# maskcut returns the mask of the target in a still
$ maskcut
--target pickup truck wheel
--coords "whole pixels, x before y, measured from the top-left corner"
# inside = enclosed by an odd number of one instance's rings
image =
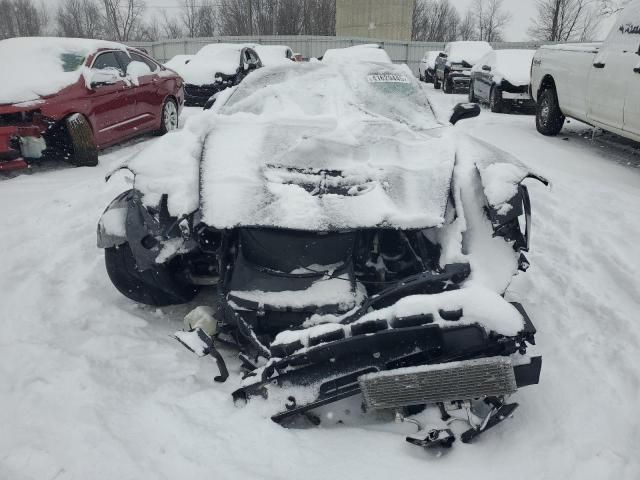
[[[449,77],[445,76],[443,80],[442,88],[444,93],[447,94],[451,94],[453,90],[452,85],[452,83]]]
[[[469,92],[468,99],[470,103],[474,103],[476,102],[476,98],[474,90],[474,83],[475,82],[471,81],[469,87]]]
[[[558,104],[557,95],[555,89],[551,88],[544,91],[539,95],[536,112],[536,127],[539,133],[548,136],[555,136],[561,131],[565,118],[560,109]]]
[[[180,281],[170,262],[166,264],[159,264],[148,270],[138,271],[135,259],[128,242],[117,246],[105,249],[105,265],[109,278],[118,291],[128,298],[136,302],[156,306],[162,306],[186,303],[193,299],[198,291],[197,287]]]
[[[441,88],[441,84],[437,75],[437,73],[434,73],[434,79],[433,81],[434,89],[436,89],[436,90]]]
[[[494,86],[491,90],[490,97],[490,108],[492,112],[497,113],[503,113],[503,108],[502,93],[499,88]]]
[[[87,119],[83,115],[76,114],[69,117],[65,120],[68,142],[66,146],[69,151],[66,156],[71,164],[78,166],[96,166],[98,163],[98,151],[94,139],[92,129]]]

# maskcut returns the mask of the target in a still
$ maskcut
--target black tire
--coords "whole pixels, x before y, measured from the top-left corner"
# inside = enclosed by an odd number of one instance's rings
[[[433,83],[433,76],[427,72],[425,70],[425,75],[424,75],[426,84],[427,83]]]
[[[476,103],[477,100],[475,95],[474,88],[474,83],[472,80],[469,85],[469,89],[468,100],[470,103]]]
[[[489,102],[490,110],[495,113],[503,113],[503,104],[502,93],[498,86],[493,86],[491,89]]]
[[[67,146],[68,151],[65,156],[72,165],[79,166],[96,166],[98,163],[98,150],[94,138],[91,126],[86,118],[78,114],[69,116],[65,121],[67,137]]]
[[[443,93],[447,94],[451,94],[453,90],[451,83],[452,83],[448,76],[445,75],[443,79],[442,86]]]
[[[556,92],[554,88],[550,88],[545,90],[539,95],[536,110],[536,127],[538,132],[546,136],[555,136],[560,132],[564,124],[565,118],[561,111],[559,106]]]
[[[433,82],[434,88],[435,89],[437,90],[441,88],[441,84],[437,75],[437,72],[434,72],[434,78]]]
[[[115,288],[126,297],[136,302],[154,306],[162,306],[186,303],[193,299],[198,292],[198,288],[181,281],[171,263],[158,265],[151,269],[143,271],[137,269],[135,259],[128,242],[118,246],[105,249],[105,264],[108,275]]]
[[[167,98],[164,103],[162,109],[160,130],[156,131],[157,135],[163,135],[170,131],[178,128],[179,121],[178,118],[178,110],[176,101],[171,98]],[[167,116],[172,115],[175,113],[175,126],[172,128],[170,128],[167,120]]]

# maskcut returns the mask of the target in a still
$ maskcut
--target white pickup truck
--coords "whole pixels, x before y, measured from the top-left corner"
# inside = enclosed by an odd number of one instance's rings
[[[541,47],[533,58],[531,76],[531,93],[537,104],[536,126],[538,131],[545,135],[555,135],[559,133],[567,116],[640,142],[640,0],[632,0],[620,14],[612,30],[603,43],[554,45]]]

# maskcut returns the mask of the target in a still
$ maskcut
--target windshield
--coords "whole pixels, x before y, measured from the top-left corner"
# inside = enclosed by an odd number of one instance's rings
[[[331,117],[339,119],[356,116],[366,120],[386,119],[407,124],[414,128],[427,129],[441,126],[435,117],[425,94],[407,66],[369,62],[346,64],[332,64],[318,63],[298,64],[291,62],[290,64],[257,71],[244,80],[222,108],[220,113],[229,114],[244,112],[259,115],[272,115],[296,117]]]
[[[71,53],[63,53],[59,56],[62,63],[62,67],[64,72],[71,72],[75,71],[83,65],[85,61],[86,57],[83,55],[76,53]]]

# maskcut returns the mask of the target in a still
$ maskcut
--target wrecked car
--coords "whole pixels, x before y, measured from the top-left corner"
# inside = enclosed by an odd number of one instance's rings
[[[201,288],[206,287],[176,338],[199,356],[214,356],[220,369],[215,381],[228,381],[229,348],[235,348],[244,373],[232,397],[237,402],[267,401],[273,408],[272,420],[286,426],[342,421],[319,413],[344,401],[360,401],[364,412],[392,412],[395,417],[420,425],[406,440],[423,447],[450,446],[457,436],[466,443],[510,416],[518,404],[507,399],[521,387],[538,383],[542,357],[527,354],[537,331],[522,305],[503,298],[514,274],[527,269],[531,213],[526,178],[544,180],[505,153],[456,131],[452,123],[480,114],[477,104],[458,104],[450,120],[436,116],[421,85],[406,65],[370,62],[292,64],[258,70],[237,87],[224,91],[213,108],[189,119],[183,130],[167,136],[120,167],[134,173],[133,188],[119,195],[107,208],[98,224],[98,246],[104,249],[107,273],[116,288],[129,299],[152,306],[191,302]],[[419,415],[438,410],[438,419],[428,423]]]
[[[162,66],[141,51],[119,43],[85,39],[31,37],[27,38],[11,38],[0,41],[0,58],[4,72],[0,94],[0,172],[28,168],[31,162],[43,159],[63,159],[77,166],[95,166],[98,162],[98,150],[146,133],[155,132],[161,135],[178,127],[178,115],[183,103],[182,79],[178,75]]]

